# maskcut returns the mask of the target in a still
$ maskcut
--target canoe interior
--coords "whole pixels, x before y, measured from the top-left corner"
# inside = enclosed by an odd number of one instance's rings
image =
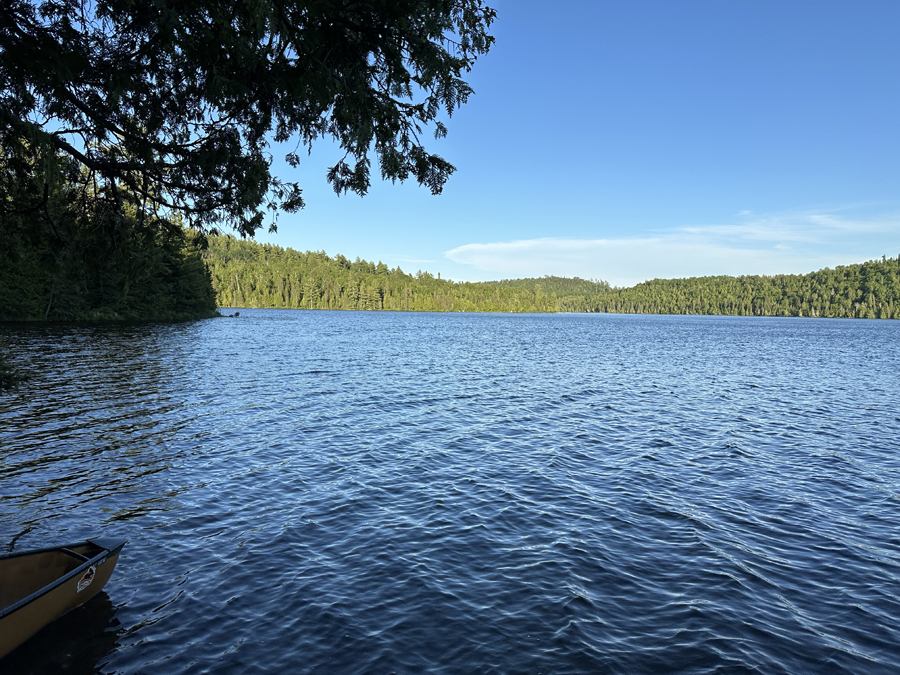
[[[99,546],[87,542],[80,544],[58,549],[45,550],[0,558],[0,612],[50,584],[81,565],[87,560],[105,551]]]

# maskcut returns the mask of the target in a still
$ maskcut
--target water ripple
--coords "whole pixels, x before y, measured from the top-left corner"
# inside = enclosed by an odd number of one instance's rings
[[[900,540],[899,343],[897,322],[707,317],[440,315],[242,310],[240,318],[167,326],[5,326],[0,329],[14,356],[35,375],[18,393],[0,398],[0,530],[10,551],[104,533],[129,539],[107,593],[10,656],[3,668],[103,673],[284,672],[686,672],[697,673],[892,672],[900,659]],[[71,631],[78,630],[80,650],[71,647]]]

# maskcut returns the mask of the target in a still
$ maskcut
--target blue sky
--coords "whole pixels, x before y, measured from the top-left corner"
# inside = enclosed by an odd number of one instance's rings
[[[335,196],[324,179],[326,168],[340,156],[332,144],[320,143],[297,171],[278,164],[275,171],[302,184],[307,207],[299,213],[279,215],[278,234],[261,234],[258,239],[283,246],[382,261],[407,271],[426,270],[460,281],[555,275],[603,279],[621,287],[649,279],[707,275],[798,273],[900,254],[900,44],[900,1],[845,2],[776,0],[607,2],[495,0],[497,44],[469,75],[477,94],[449,120],[449,136],[430,145],[459,169],[437,198],[416,184],[374,183],[368,196]]]

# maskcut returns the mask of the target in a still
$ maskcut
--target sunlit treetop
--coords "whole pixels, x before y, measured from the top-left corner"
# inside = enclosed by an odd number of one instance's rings
[[[412,177],[437,195],[455,169],[449,162],[425,149],[426,136],[441,137],[448,132],[441,119],[466,101],[472,90],[462,78],[495,41],[488,31],[496,13],[480,0],[327,0],[296,1],[128,0],[5,0],[0,7],[0,143],[7,170],[45,174],[60,152],[80,163],[82,180],[126,190],[156,210],[182,215],[193,226],[208,230],[227,224],[250,236],[262,225],[266,209],[294,211],[304,206],[299,185],[271,174],[271,142],[294,141],[297,149],[286,157],[293,166],[317,138],[332,137],[342,148],[326,178],[337,192],[367,193],[373,153],[383,179],[402,181]]]

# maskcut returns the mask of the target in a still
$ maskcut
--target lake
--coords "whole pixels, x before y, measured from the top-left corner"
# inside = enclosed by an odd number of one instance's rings
[[[239,317],[173,325],[0,325],[13,359],[31,370],[33,380],[0,400],[0,551],[19,550],[105,535],[129,540],[105,593],[52,626],[0,664],[4,672],[197,673],[375,673],[896,672],[900,647],[900,322],[693,316],[440,314],[242,310]]]

